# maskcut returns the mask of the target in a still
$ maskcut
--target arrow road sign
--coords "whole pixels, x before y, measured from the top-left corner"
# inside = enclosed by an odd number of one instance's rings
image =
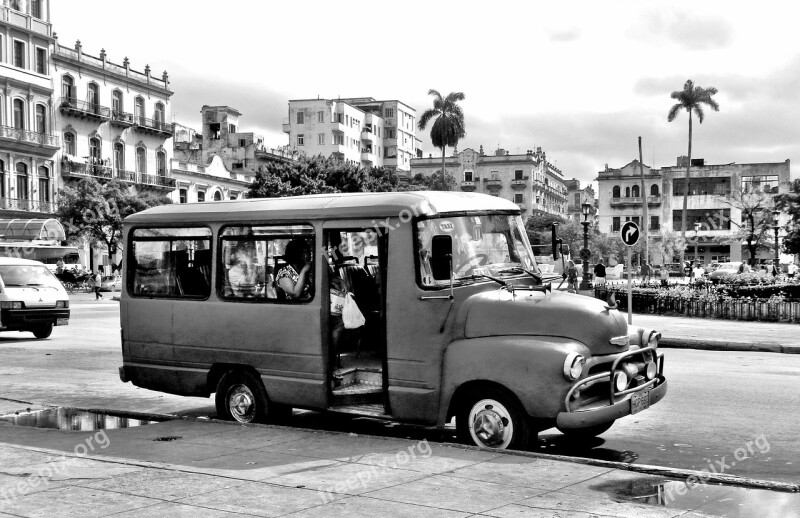
[[[640,234],[640,230],[637,224],[632,221],[627,221],[622,227],[620,232],[623,243],[628,246],[634,246],[638,242]]]

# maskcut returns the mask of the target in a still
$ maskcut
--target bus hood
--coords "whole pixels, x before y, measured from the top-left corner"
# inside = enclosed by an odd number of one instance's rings
[[[68,299],[65,292],[62,296],[61,292],[58,288],[41,286],[39,287],[5,287],[4,291],[7,300],[23,302],[26,309],[43,308],[54,308],[58,300],[64,300]]]
[[[586,345],[593,355],[613,354],[627,350],[630,345],[612,345],[610,339],[628,336],[629,331],[624,315],[615,309],[606,309],[606,303],[598,299],[556,291],[548,293],[517,290],[513,295],[504,289],[472,295],[465,303],[461,312],[464,324],[465,338],[474,338],[507,335],[521,335],[565,338],[578,341]]]

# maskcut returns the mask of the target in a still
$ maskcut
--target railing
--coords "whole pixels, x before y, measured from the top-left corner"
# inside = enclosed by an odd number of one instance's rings
[[[111,112],[110,108],[98,104],[85,101],[78,101],[77,99],[69,97],[63,97],[59,99],[59,106],[63,109],[67,109],[88,115],[91,115],[106,119],[111,117]]]
[[[120,111],[116,111],[112,110],[111,115],[111,122],[120,122],[129,124],[133,124],[133,115],[130,113]]]
[[[58,136],[44,133],[34,132],[7,126],[0,126],[0,137],[14,139],[23,142],[40,145],[54,147],[59,147],[59,140]]]
[[[138,126],[146,129],[150,129],[156,131],[172,134],[174,133],[174,124],[164,122],[160,120],[154,119],[150,119],[139,116],[134,116],[134,123]]]
[[[163,187],[175,187],[176,183],[175,178],[167,177],[165,171],[164,174],[149,174],[119,169],[115,169],[110,166],[95,164],[87,164],[68,161],[62,161],[62,173],[75,174],[93,177],[103,179],[108,179],[117,178],[123,181],[143,185],[151,185]]]
[[[56,209],[54,202],[45,202],[37,200],[31,200],[11,198],[0,198],[0,209],[7,210],[16,210],[40,212],[54,213]]]

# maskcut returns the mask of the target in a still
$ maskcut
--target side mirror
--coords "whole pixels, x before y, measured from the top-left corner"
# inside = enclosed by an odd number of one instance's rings
[[[552,254],[554,259],[559,259],[559,245],[561,244],[561,240],[557,238],[557,223],[553,223],[552,226],[551,242],[552,246]]]
[[[434,280],[448,280],[451,278],[452,266],[452,238],[448,235],[437,235],[432,238],[430,264]]]

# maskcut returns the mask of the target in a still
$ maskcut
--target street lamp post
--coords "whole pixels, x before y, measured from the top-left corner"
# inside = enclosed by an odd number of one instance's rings
[[[588,248],[588,230],[590,223],[588,220],[592,206],[590,203],[583,203],[581,206],[582,213],[584,217],[584,221],[582,221],[584,236],[584,246],[581,252],[581,257],[583,264],[583,274],[579,289],[582,290],[587,290],[591,289],[591,285],[589,281],[589,261],[591,254]]]
[[[699,264],[698,253],[698,233],[700,229],[702,224],[700,222],[696,222],[695,224],[694,222],[695,234],[695,245],[694,262],[695,264]]]
[[[773,225],[775,236],[775,254],[774,265],[776,269],[779,267],[779,247],[778,243],[779,225],[779,221],[780,211],[775,210],[772,211],[773,219]]]

